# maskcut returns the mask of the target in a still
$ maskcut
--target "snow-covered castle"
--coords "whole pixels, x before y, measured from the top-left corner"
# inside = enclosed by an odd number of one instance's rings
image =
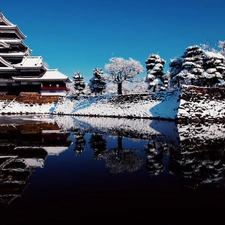
[[[59,96],[65,96],[68,89],[66,84],[72,81],[65,75],[60,72],[56,69],[47,69],[45,65],[41,56],[31,56],[31,50],[23,41],[26,37],[17,26],[12,23],[4,17],[1,11],[0,13],[0,93],[10,93],[18,95],[21,92],[37,92],[42,95]]]

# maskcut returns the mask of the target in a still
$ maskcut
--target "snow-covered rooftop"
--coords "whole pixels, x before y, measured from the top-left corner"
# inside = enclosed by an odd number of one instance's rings
[[[43,80],[66,80],[71,81],[67,78],[69,77],[60,72],[56,69],[48,69],[41,78]]]
[[[21,80],[38,81],[65,81],[71,83],[72,81],[68,78],[69,77],[60,72],[56,69],[47,69],[41,76],[37,77],[13,77],[14,80],[23,81]]]
[[[26,56],[28,57],[24,57],[21,63],[15,64],[14,65],[15,68],[38,68],[43,66],[43,60],[41,56]]]

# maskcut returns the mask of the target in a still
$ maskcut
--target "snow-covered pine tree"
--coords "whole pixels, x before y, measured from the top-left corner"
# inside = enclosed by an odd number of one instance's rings
[[[212,87],[216,85],[221,86],[219,85],[223,85],[224,87],[225,69],[225,56],[218,52],[218,53],[213,52],[205,51],[203,57],[204,57],[203,64],[204,71],[203,73],[204,81],[203,85],[205,86]]]
[[[184,53],[182,57],[178,57],[174,59],[172,59],[169,65],[170,67],[171,86],[175,87],[179,87],[183,84],[190,85],[203,86],[207,86],[212,87],[224,81],[224,56],[219,53],[220,52],[215,52],[215,48],[211,51],[203,49],[199,46],[195,45],[196,46],[189,46]]]
[[[79,96],[79,95],[83,94],[83,90],[85,89],[86,85],[84,81],[84,76],[80,74],[79,70],[78,72],[75,72],[73,78],[74,84],[74,88],[76,92],[74,93]]]
[[[181,58],[177,58],[171,61],[170,64],[170,68],[171,82],[179,87],[181,84],[192,85],[198,85],[202,86],[202,82],[201,78],[202,74],[204,71],[202,66],[203,64],[203,56],[204,50],[200,47],[196,45],[192,46],[190,46],[186,48],[186,50]]]
[[[102,93],[106,88],[106,82],[105,82],[103,70],[100,68],[95,68],[93,73],[93,77],[88,81],[90,81],[89,84],[88,84],[92,93],[95,93],[95,95],[100,93],[101,95]]]
[[[147,73],[145,82],[146,81],[148,84],[148,89],[153,92],[158,91],[165,90],[167,87],[167,83],[166,81],[166,86],[164,82],[166,78],[164,75],[166,74],[163,71],[164,66],[166,62],[166,61],[162,59],[159,55],[155,54],[150,54],[147,60],[145,61],[146,65]]]
[[[170,70],[169,72],[170,76],[170,86],[173,87],[180,87],[180,79],[179,74],[182,70],[182,59],[179,57],[174,57],[176,58],[171,59],[169,64]]]

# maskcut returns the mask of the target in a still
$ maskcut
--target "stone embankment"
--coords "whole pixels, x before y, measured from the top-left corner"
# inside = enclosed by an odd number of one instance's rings
[[[188,123],[193,122],[197,123],[202,122],[212,122],[225,123],[225,89],[219,88],[208,88],[192,86],[183,86],[182,89],[179,101],[180,101],[176,122],[181,123]]]
[[[9,102],[13,100],[18,101],[16,102],[26,103],[30,103],[35,104],[33,103],[42,104],[56,102],[59,100],[59,97],[55,96],[43,96],[40,94],[36,92],[21,92],[18,96],[14,95],[1,94],[0,97],[0,101],[4,101]]]

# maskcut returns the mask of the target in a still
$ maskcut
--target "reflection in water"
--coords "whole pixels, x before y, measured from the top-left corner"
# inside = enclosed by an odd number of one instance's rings
[[[103,138],[103,135],[99,134],[93,133],[90,138],[89,143],[91,148],[93,149],[94,153],[94,159],[96,160],[100,160],[104,159],[104,153],[106,150],[107,141]]]
[[[158,175],[165,169],[165,165],[163,163],[163,158],[167,152],[167,150],[165,144],[159,142],[155,142],[154,140],[148,142],[145,148],[147,158],[146,163],[146,168],[149,174],[153,176]]]
[[[180,143],[179,148],[175,148],[172,150],[170,150],[170,158],[169,167],[171,171],[181,178],[185,186],[195,188],[204,185],[212,185],[220,187],[224,185],[225,154],[225,150],[224,141],[225,137],[224,134],[225,128],[223,124],[189,124],[187,125],[178,125],[178,127],[180,138]]]
[[[111,172],[116,173],[127,171],[135,171],[141,168],[144,160],[146,161],[145,168],[151,176],[159,175],[166,169],[178,177],[184,186],[195,188],[200,185],[209,184],[222,185],[224,178],[224,138],[225,127],[220,124],[195,124],[183,125],[179,124],[178,127],[173,122],[163,121],[150,121],[150,123],[146,123],[146,120],[140,120],[138,125],[138,120],[133,120],[113,118],[92,118],[82,117],[80,118],[74,118],[74,126],[78,127],[85,132],[93,133],[90,140],[90,145],[94,152],[94,157],[98,159],[104,159],[107,166],[111,168]],[[131,138],[137,140],[145,140],[146,143],[144,147],[146,159],[137,155],[138,149],[123,149],[122,144],[122,139]],[[101,134],[107,136],[112,135],[117,137],[117,147],[110,149],[106,147],[107,141]]]
[[[85,147],[86,141],[84,137],[85,135],[85,133],[83,132],[76,131],[73,136],[75,140],[75,146],[74,150],[76,154],[76,155],[80,155],[81,153],[85,151]]]
[[[89,143],[94,152],[94,155],[95,159],[104,159],[107,167],[111,168],[111,172],[116,174],[122,172],[133,172],[139,169],[140,169],[143,160],[138,157],[135,153],[136,150],[132,149],[124,149],[122,145],[122,137],[120,136],[117,137],[117,145],[116,147],[111,149],[107,149],[106,146],[107,142],[103,138],[101,134],[93,134],[90,139]]]
[[[225,128],[221,125],[213,125],[209,124],[201,125],[177,125],[172,122],[161,121],[135,120],[108,118],[87,118],[81,117],[77,118],[69,117],[70,123],[65,116],[63,119],[55,118],[60,123],[47,123],[8,125],[0,125],[0,201],[9,209],[20,210],[21,206],[27,209],[34,203],[35,209],[44,208],[45,212],[50,208],[65,207],[76,201],[77,205],[66,209],[71,211],[76,209],[79,215],[83,213],[80,206],[85,203],[86,206],[90,204],[89,212],[95,209],[94,214],[98,211],[95,207],[96,202],[102,202],[101,212],[105,210],[113,211],[112,202],[116,203],[122,212],[129,207],[137,209],[136,205],[143,204],[143,195],[147,203],[152,202],[151,207],[164,205],[174,206],[182,204],[180,199],[186,198],[186,189],[194,191],[210,188],[210,190],[224,189],[225,156],[224,135]],[[59,155],[58,159],[47,160],[49,155]],[[149,203],[139,208],[149,210]],[[42,172],[36,173],[38,168],[42,168]],[[70,127],[63,126],[63,121]],[[198,198],[199,192],[192,199]],[[132,200],[136,196],[135,204]],[[179,200],[175,201],[175,195]]]
[[[29,184],[28,179],[31,174],[35,168],[43,168],[45,160],[48,155],[57,154],[63,150],[67,149],[71,142],[67,140],[69,133],[67,132],[60,132],[59,128],[56,124],[46,123],[42,123],[40,124],[31,124],[9,125],[5,125],[0,126],[0,200],[4,205],[8,205],[11,201],[20,196],[28,184]]]
[[[170,161],[169,166],[171,171],[178,175],[184,181],[184,185],[195,188],[201,185],[208,184],[214,184],[218,186],[224,185],[224,176],[225,160],[225,156],[224,139],[203,141],[204,140],[196,140],[192,139],[192,140],[187,139],[181,141],[180,145],[180,149],[175,149],[174,151],[170,151]]]

